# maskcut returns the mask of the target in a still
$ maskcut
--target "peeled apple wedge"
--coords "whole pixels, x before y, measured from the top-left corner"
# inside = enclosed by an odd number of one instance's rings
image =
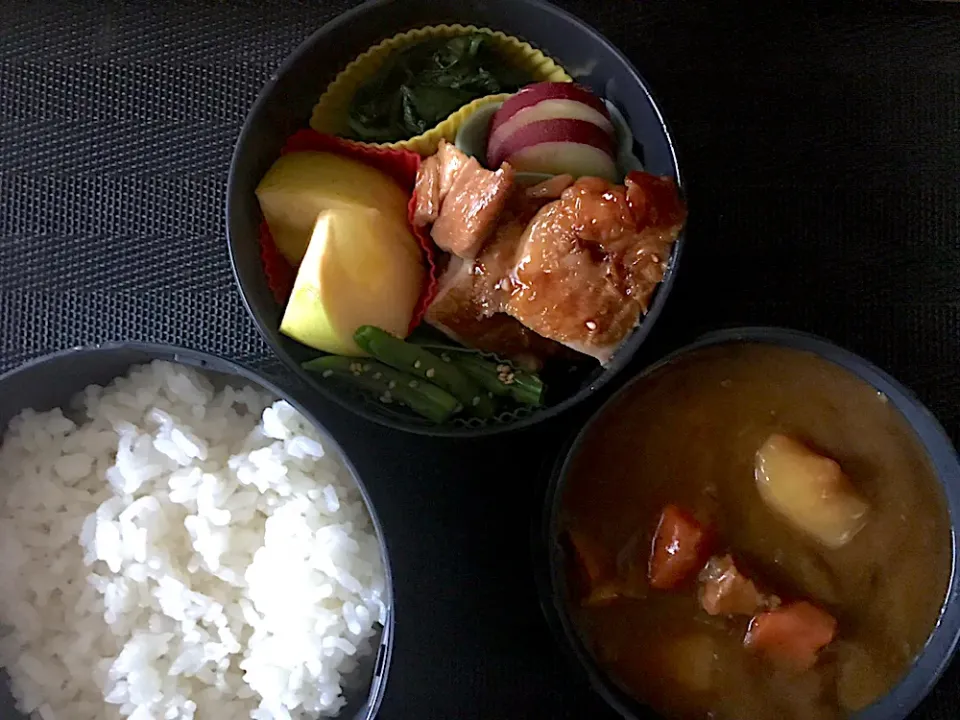
[[[324,210],[317,219],[280,326],[281,332],[304,345],[334,354],[358,356],[366,355],[353,340],[354,331],[361,325],[374,325],[401,338],[407,335],[413,312],[424,281],[425,273],[419,248],[406,225],[374,209],[353,207]]]
[[[389,217],[400,220],[406,218],[409,195],[389,176],[361,162],[332,153],[307,151],[284,154],[276,161],[257,186],[256,193],[263,214],[277,248],[293,267],[297,267],[302,261],[318,215],[325,210],[353,208],[376,208]]]
[[[755,460],[755,476],[757,487],[764,502],[794,526],[830,548],[839,548],[849,542],[866,524],[869,505],[856,491],[838,463],[815,452],[803,444],[785,435],[775,434],[768,438],[758,451]]]

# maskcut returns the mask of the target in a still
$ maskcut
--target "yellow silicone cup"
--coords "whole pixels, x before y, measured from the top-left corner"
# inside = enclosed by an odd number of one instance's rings
[[[389,38],[361,54],[340,72],[317,102],[313,110],[310,125],[317,132],[342,136],[347,126],[350,104],[358,88],[379,70],[392,52],[425,39],[453,37],[466,34],[482,33],[490,36],[504,54],[516,67],[527,72],[533,82],[572,82],[572,78],[553,60],[527,43],[498,31],[473,26],[453,25],[440,25],[415,29]],[[510,94],[497,94],[476,99],[451,115],[437,126],[420,135],[399,142],[371,144],[386,148],[411,150],[425,156],[435,153],[442,138],[453,143],[460,125],[477,110],[485,105],[505,100]]]

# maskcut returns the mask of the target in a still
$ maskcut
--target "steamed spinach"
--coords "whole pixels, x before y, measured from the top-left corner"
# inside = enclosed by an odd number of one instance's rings
[[[367,142],[393,142],[408,139],[428,130],[471,101],[487,95],[516,91],[530,80],[500,55],[488,36],[477,33],[450,38],[425,40],[396,52],[375,75],[358,89],[352,101],[348,122],[350,138]]]

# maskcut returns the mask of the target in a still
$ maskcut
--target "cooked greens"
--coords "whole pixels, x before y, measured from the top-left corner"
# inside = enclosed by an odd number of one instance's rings
[[[425,132],[471,101],[488,95],[515,91],[532,80],[502,56],[487,34],[475,33],[451,38],[428,39],[397,51],[374,76],[359,88],[353,99],[348,120],[350,138],[367,142],[394,142],[408,139]]]

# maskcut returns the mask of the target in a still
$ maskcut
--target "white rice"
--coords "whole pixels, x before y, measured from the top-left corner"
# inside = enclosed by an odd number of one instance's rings
[[[249,387],[214,390],[209,381],[189,368],[155,361],[106,387],[88,387],[66,413],[24,411],[10,423],[0,451],[0,665],[6,669],[20,710],[42,720],[117,718],[285,719],[335,715],[344,706],[344,683],[362,655],[372,652],[371,639],[385,620],[385,580],[377,537],[355,483],[338,458],[326,452],[320,435],[293,407]]]

